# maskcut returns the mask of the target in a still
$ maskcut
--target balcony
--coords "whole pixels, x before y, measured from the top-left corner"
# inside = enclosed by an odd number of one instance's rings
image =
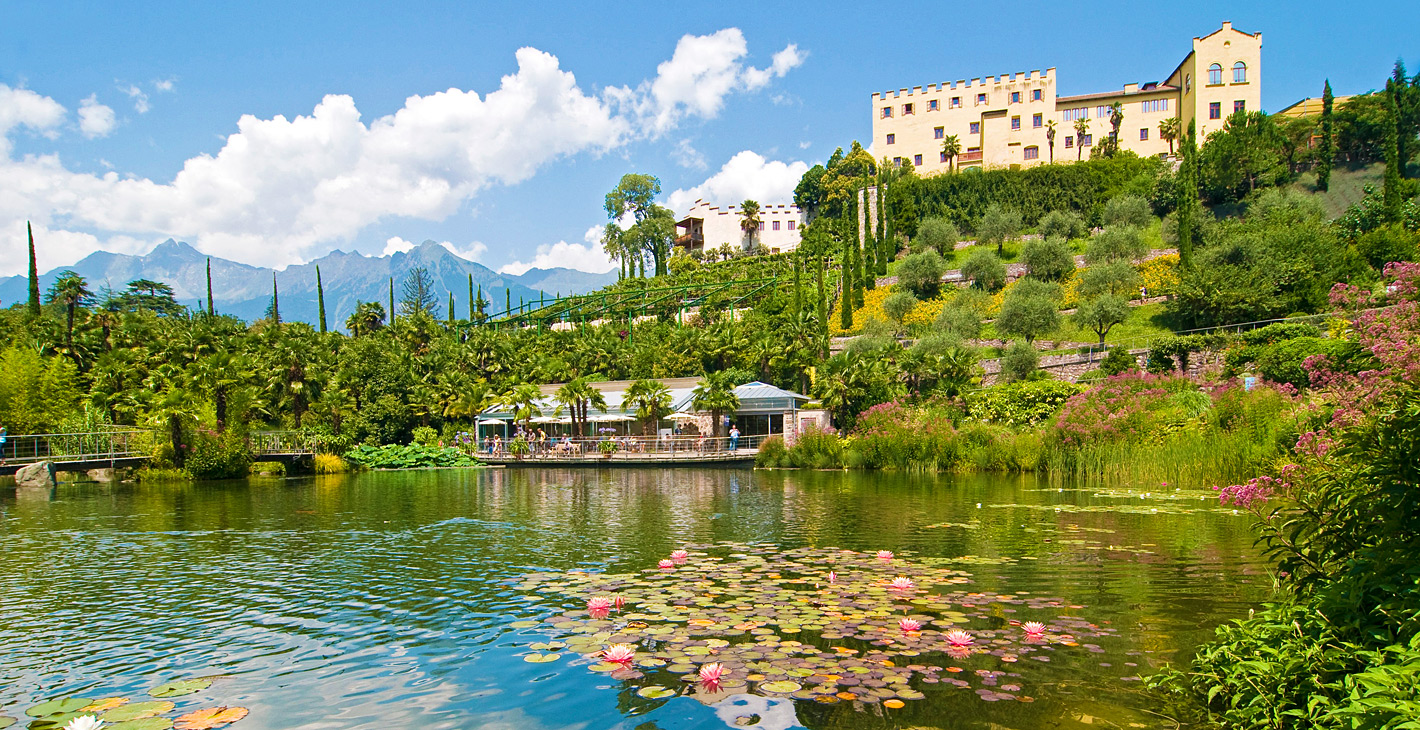
[[[700,234],[687,234],[676,237],[674,245],[688,250],[703,249],[704,245],[704,237]]]
[[[958,164],[978,163],[982,161],[983,157],[983,152],[979,150],[960,153],[957,158]]]

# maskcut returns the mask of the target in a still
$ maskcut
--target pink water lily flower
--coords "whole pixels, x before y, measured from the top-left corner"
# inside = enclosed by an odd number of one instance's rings
[[[676,563],[683,563],[688,560],[689,554],[686,550],[680,549],[674,551],[670,554],[670,558]]]
[[[658,562],[658,567],[662,569],[674,569],[675,565],[675,562],[669,559],[663,559]]]
[[[613,603],[612,599],[602,596],[591,597],[587,602],[587,609],[592,618],[604,618],[608,615]]]
[[[915,589],[915,583],[909,578],[900,576],[891,581],[888,587],[892,590],[907,591]]]
[[[722,679],[728,672],[721,663],[708,663],[701,666],[699,670],[699,680],[703,687],[709,691],[718,691]]]
[[[835,584],[836,582],[837,576],[835,571],[830,571],[827,578],[829,584]]]
[[[899,626],[902,631],[910,633],[919,632],[922,627],[920,622],[916,620],[908,618],[902,618],[899,622]]]
[[[876,553],[876,558],[883,560],[892,560],[894,556],[894,552],[887,550],[881,550]]]
[[[635,651],[629,644],[614,644],[602,652],[603,660],[609,663],[628,665],[634,660],[635,655]]]
[[[624,609],[625,601],[624,597],[618,595],[613,598],[613,603],[615,610],[620,611]]]
[[[1046,628],[1044,624],[1040,622],[1033,622],[1026,622],[1022,627],[1028,636],[1032,636],[1036,637],[1044,635]]]
[[[944,636],[945,639],[952,647],[963,648],[971,646],[974,642],[973,636],[967,632],[960,629],[951,629]]]

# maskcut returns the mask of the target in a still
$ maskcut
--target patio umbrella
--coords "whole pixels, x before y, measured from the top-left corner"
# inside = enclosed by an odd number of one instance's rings
[[[597,423],[624,422],[637,420],[633,417],[628,415],[618,414],[606,414],[592,417],[588,420]]]
[[[685,412],[677,412],[666,416],[667,419],[672,420],[694,420],[700,417],[697,414]]]

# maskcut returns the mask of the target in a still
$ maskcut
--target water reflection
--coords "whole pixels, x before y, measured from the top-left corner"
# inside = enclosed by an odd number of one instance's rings
[[[722,727],[721,710],[684,698],[649,702],[578,666],[524,663],[517,655],[533,639],[507,624],[568,608],[514,589],[508,579],[533,570],[639,570],[684,543],[765,542],[962,557],[979,590],[1063,595],[1119,629],[1123,662],[1050,671],[1037,703],[981,703],[975,694],[939,690],[902,710],[789,704],[786,716],[809,727],[902,726],[1084,726],[1083,717],[1156,724],[1131,678],[1193,646],[1218,624],[1266,597],[1245,519],[1198,499],[1161,499],[1044,485],[1031,478],[903,476],[858,473],[556,469],[391,473],[160,487],[65,485],[51,501],[0,500],[0,713],[17,716],[30,702],[69,694],[137,694],[174,677],[229,673],[214,689],[222,702],[252,708],[238,730],[273,727]],[[787,711],[767,702],[759,725]]]

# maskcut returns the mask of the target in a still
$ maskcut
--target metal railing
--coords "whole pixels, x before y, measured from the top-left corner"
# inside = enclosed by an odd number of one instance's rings
[[[9,465],[27,464],[42,461],[67,462],[99,462],[142,457],[147,455],[147,451],[139,437],[149,436],[149,431],[134,429],[113,429],[98,432],[6,435],[4,444],[0,446],[0,459]]]
[[[739,436],[741,437],[657,436],[576,437],[550,437],[545,441],[529,441],[527,452],[521,455],[522,460],[541,460],[552,461],[573,459],[602,458],[607,459],[645,457],[673,459],[731,455],[737,452],[755,452],[769,435]],[[507,440],[489,442],[479,441],[476,456],[498,459],[520,458],[512,450],[512,442]],[[615,447],[604,447],[608,442]]]
[[[299,455],[312,454],[320,449],[321,441],[319,437],[298,431],[265,431],[251,433],[249,440],[252,450],[257,456],[282,455]]]

